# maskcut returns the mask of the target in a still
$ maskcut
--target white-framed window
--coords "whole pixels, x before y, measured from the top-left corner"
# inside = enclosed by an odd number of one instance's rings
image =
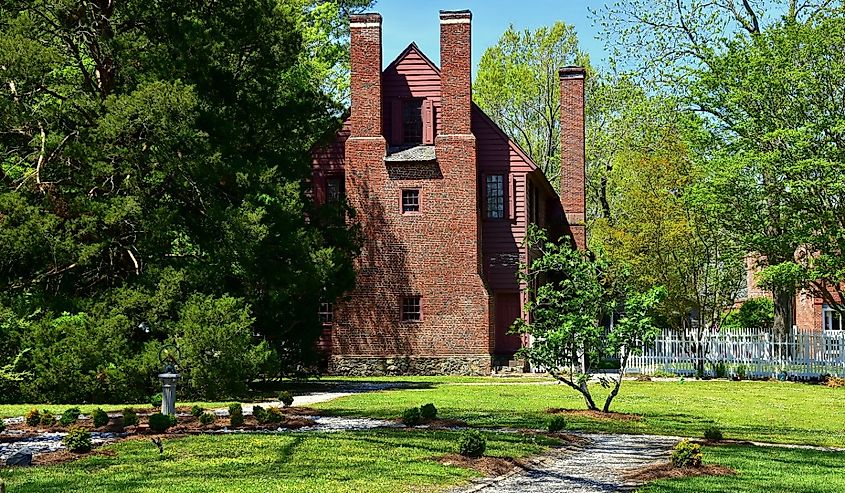
[[[323,325],[331,325],[333,322],[333,303],[327,302],[321,302],[319,308],[318,312],[318,316],[320,321]]]
[[[823,327],[824,331],[842,331],[845,327],[843,324],[842,315],[834,308],[827,304],[823,305],[822,313]]]

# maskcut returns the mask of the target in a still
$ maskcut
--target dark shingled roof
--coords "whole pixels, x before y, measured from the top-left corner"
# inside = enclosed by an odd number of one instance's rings
[[[409,147],[405,146],[399,147],[391,147],[388,149],[388,153],[384,160],[387,162],[410,162],[431,161],[435,161],[436,159],[435,147],[431,145],[419,145],[417,146]]]

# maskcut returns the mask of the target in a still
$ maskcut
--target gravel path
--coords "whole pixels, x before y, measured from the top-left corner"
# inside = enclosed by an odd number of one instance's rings
[[[487,480],[466,489],[458,490],[462,493],[525,493],[529,492],[558,493],[596,493],[628,491],[639,485],[631,482],[626,482],[623,476],[626,470],[665,461],[678,438],[641,435],[622,435],[584,434],[588,442],[580,446],[556,450],[541,459],[531,469]]]

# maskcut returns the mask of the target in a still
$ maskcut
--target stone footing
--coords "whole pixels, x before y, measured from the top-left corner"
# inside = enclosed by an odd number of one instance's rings
[[[463,355],[461,356],[404,356],[382,357],[354,356],[330,356],[328,363],[328,373],[336,375],[363,376],[404,375],[460,375],[483,376],[490,375],[491,369],[491,355]]]

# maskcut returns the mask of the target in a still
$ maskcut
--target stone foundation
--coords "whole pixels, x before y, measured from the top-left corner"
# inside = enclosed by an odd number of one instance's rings
[[[336,375],[361,376],[406,375],[459,375],[486,376],[491,374],[491,355],[435,356],[390,356],[378,357],[356,356],[331,356],[329,360],[328,373]]]

